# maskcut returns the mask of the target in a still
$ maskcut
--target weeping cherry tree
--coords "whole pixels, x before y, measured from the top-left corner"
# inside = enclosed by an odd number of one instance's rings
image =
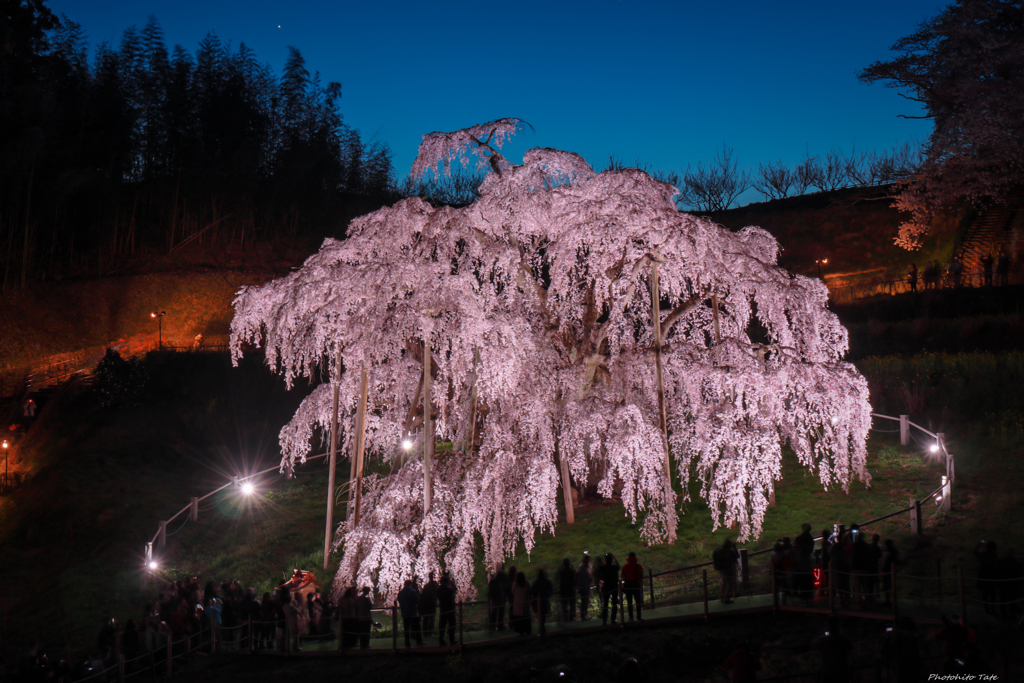
[[[768,233],[752,226],[736,232],[678,211],[672,201],[677,189],[633,168],[596,173],[578,154],[534,148],[515,166],[500,154],[501,144],[523,126],[518,119],[502,119],[458,131],[425,135],[413,175],[450,172],[452,163],[470,163],[487,172],[475,203],[458,209],[409,198],[353,221],[345,241],[329,239],[296,273],[237,294],[231,344],[236,362],[246,344],[263,345],[268,365],[281,371],[289,385],[298,375],[330,377],[310,394],[280,436],[284,472],[306,459],[314,436],[331,429],[334,388],[338,388],[344,451],[379,458],[389,473],[359,477],[356,513],[338,527],[335,546],[344,553],[335,586],[373,583],[384,596],[395,597],[405,578],[446,568],[460,589],[471,593],[477,538],[489,565],[513,554],[520,543],[530,552],[538,532],[554,532],[560,495],[571,522],[572,490],[595,486],[600,495],[617,498],[648,544],[675,541],[679,507],[694,476],[718,526],[738,525],[741,540],[759,534],[786,444],[826,488],[867,480],[865,442],[871,422],[866,381],[843,360],[848,334],[827,307],[827,288],[817,280],[791,274],[777,266],[778,244]]]

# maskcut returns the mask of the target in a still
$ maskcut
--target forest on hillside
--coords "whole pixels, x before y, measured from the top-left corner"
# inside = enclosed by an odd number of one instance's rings
[[[192,52],[178,45],[168,50],[158,19],[125,30],[118,46],[102,43],[90,48],[79,25],[66,16],[56,17],[41,0],[8,2],[0,13],[0,184],[0,286],[4,291],[37,281],[103,271],[104,266],[148,248],[169,252],[198,239],[247,243],[340,229],[339,217],[352,202],[387,201],[395,196],[390,150],[386,144],[365,142],[358,131],[346,125],[340,110],[341,84],[324,81],[306,64],[299,49],[291,46],[282,74],[277,74],[243,43],[233,47],[209,33]]]

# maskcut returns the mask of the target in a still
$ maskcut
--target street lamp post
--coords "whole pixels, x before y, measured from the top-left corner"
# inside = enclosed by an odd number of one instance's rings
[[[156,318],[158,321],[158,347],[162,352],[162,319],[166,314],[165,310],[158,312],[151,312],[151,318]]]
[[[828,258],[822,259],[816,259],[815,262],[817,266],[819,277],[819,279],[823,279],[822,269],[822,265],[828,264]]]

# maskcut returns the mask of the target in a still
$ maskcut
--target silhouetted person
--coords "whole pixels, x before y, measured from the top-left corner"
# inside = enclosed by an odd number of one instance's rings
[[[439,585],[435,579],[435,573],[431,570],[428,575],[428,582],[424,586],[420,594],[419,612],[421,623],[421,628],[425,637],[430,637],[433,633],[437,608],[437,592]]]
[[[454,587],[450,578],[447,574],[442,577],[437,593],[437,599],[440,615],[438,629],[440,646],[444,646],[446,633],[447,633],[449,645],[455,645],[456,604]]]
[[[588,614],[590,601],[590,590],[594,578],[591,572],[590,563],[590,556],[585,553],[577,569],[576,574],[576,589],[579,596],[580,606],[580,618],[582,622],[589,618]]]
[[[575,618],[575,593],[576,571],[572,566],[571,560],[565,557],[558,573],[558,591],[560,606],[560,620],[566,622],[572,622]]]
[[[899,559],[899,552],[895,545],[893,539],[885,539],[882,551],[880,566],[880,570],[882,577],[882,587],[885,597],[885,604],[890,604],[891,600],[891,591],[892,569],[898,565]]]
[[[626,562],[621,571],[623,586],[622,590],[628,609],[629,620],[633,622],[633,614],[634,600],[636,603],[636,614],[637,620],[642,620],[643,590],[643,566],[637,562],[636,552],[630,552]]]
[[[918,280],[918,270],[916,264],[913,263],[909,265],[907,281],[911,293],[916,293]]]
[[[398,594],[397,599],[403,621],[406,648],[411,648],[411,634],[415,637],[418,646],[423,644],[418,608],[420,599],[420,595],[412,580],[406,580],[403,589]]]
[[[993,259],[990,253],[986,252],[981,258],[984,286],[988,287],[992,287],[993,271]]]
[[[544,569],[538,569],[537,577],[534,582],[531,588],[531,600],[538,616],[538,633],[542,636],[546,634],[546,628],[545,624],[547,617],[550,612],[550,600],[553,590],[553,585]]]
[[[950,262],[948,271],[954,288],[960,288],[962,283],[963,265],[958,258],[954,257]]]
[[[605,556],[604,564],[599,569],[601,581],[600,589],[602,608],[602,620],[604,624],[608,625],[608,614],[609,600],[611,604],[611,624],[616,624],[618,601],[619,566],[612,553],[608,552]]]
[[[1010,268],[1010,255],[1004,248],[999,251],[996,269],[999,279],[1000,286],[1006,286],[1008,283],[1008,276]]]
[[[714,551],[712,556],[713,566],[720,578],[720,601],[726,604],[731,603],[735,599],[736,583],[736,564],[740,556],[731,539],[725,539],[722,545]]]
[[[506,586],[508,579],[502,565],[499,564],[496,571],[487,585],[487,595],[489,614],[489,626],[492,631],[504,630],[504,623],[505,605],[507,601]]]

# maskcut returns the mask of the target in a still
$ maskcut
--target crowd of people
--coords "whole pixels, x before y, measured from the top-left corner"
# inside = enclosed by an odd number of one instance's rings
[[[629,621],[638,620],[642,620],[644,568],[639,563],[635,552],[629,552],[625,565],[621,565],[611,552],[595,558],[585,552],[576,567],[570,558],[565,558],[555,576],[557,588],[544,569],[539,569],[532,583],[527,579],[526,574],[512,566],[506,571],[503,565],[498,565],[489,577],[486,593],[489,631],[496,632],[511,630],[523,636],[531,634],[533,620],[537,621],[539,635],[546,634],[546,622],[551,618],[552,606],[557,606],[557,613],[554,618],[560,622],[586,621],[597,617],[591,614],[592,600],[595,596],[603,625],[625,621],[627,610]],[[619,614],[620,598],[623,614]]]
[[[31,643],[17,668],[49,678],[58,670],[63,680],[78,680],[116,665],[115,648],[124,656],[127,671],[167,666],[168,644],[186,641],[193,651],[215,638],[220,648],[300,651],[309,640],[340,640],[340,648],[369,648],[374,605],[370,587],[345,589],[336,604],[318,590],[311,574],[297,570],[292,580],[259,598],[254,587],[246,589],[237,581],[201,585],[197,577],[166,583],[154,603],[146,604],[139,619],[128,619],[122,628],[112,619],[105,620],[93,648],[73,662],[49,660],[37,644]],[[611,552],[595,557],[585,552],[577,564],[566,557],[552,579],[540,568],[531,582],[517,567],[496,566],[489,575],[486,589],[487,629],[494,634],[510,630],[522,636],[530,635],[535,621],[541,637],[551,619],[566,623],[600,618],[603,625],[643,619],[645,571],[632,551],[622,565]],[[893,540],[864,532],[855,524],[826,529],[816,538],[806,522],[797,536],[777,539],[767,563],[779,602],[811,604],[834,593],[840,606],[870,608],[879,600],[890,603],[892,569],[902,561]],[[455,584],[446,571],[438,580],[432,571],[422,587],[417,577],[410,578],[398,594],[395,606],[401,617],[406,649],[436,637],[440,646],[456,645],[458,609]],[[982,541],[976,549],[978,589],[987,612],[1017,618],[1024,571],[1011,549],[1000,554],[996,542]],[[735,600],[740,553],[730,538],[713,552],[712,563],[720,578],[719,600],[727,605]],[[937,635],[946,641],[952,662],[977,658],[968,630],[955,614]],[[740,649],[731,664],[749,671],[749,653]],[[843,639],[833,636],[818,643],[824,651],[842,647]],[[910,639],[905,622],[892,638]]]
[[[959,288],[964,285],[965,264],[954,255],[945,271],[938,261],[927,262],[919,274],[917,264],[913,263],[907,269],[907,284],[911,293],[917,292],[919,279],[922,281],[924,291],[946,287]],[[994,259],[991,253],[984,253],[977,263],[977,268],[974,272],[978,277],[979,286],[991,287],[994,283],[994,274],[999,285],[1004,286],[1008,285],[1011,266],[1011,257],[1004,247]],[[968,287],[972,284],[971,273],[966,273]]]

